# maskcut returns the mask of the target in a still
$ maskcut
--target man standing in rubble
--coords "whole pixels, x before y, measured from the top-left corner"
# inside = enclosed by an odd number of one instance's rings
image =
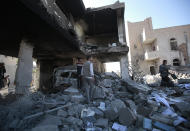
[[[90,103],[93,98],[93,94],[94,82],[94,73],[93,69],[92,56],[87,56],[87,60],[84,64],[82,70],[82,74],[84,82],[85,90],[88,103]]]
[[[163,60],[163,64],[159,66],[159,72],[162,79],[161,82],[161,86],[173,87],[175,85],[173,83],[168,76],[170,74],[169,71],[170,68],[167,64],[167,60]]]
[[[4,87],[4,75],[6,72],[5,66],[4,63],[0,63],[0,89]]]
[[[83,65],[83,63],[81,59],[82,58],[77,58],[77,64],[76,62],[77,66],[77,75],[78,79],[77,80],[78,87],[80,90],[81,86],[81,77]]]

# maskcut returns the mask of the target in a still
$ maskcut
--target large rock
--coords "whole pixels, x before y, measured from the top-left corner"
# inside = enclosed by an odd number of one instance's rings
[[[133,111],[132,111],[128,108],[122,108],[119,113],[119,122],[124,125],[128,126],[132,124],[136,121],[136,116]]]

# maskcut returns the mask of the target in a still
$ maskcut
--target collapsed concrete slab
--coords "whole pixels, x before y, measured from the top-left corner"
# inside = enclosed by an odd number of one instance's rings
[[[147,93],[151,91],[151,88],[145,85],[141,84],[139,84],[129,79],[126,80],[127,87],[126,88],[130,91],[134,93],[139,93],[139,92],[143,93]]]

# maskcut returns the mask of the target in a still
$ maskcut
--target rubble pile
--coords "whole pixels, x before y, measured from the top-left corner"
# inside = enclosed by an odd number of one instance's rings
[[[184,131],[190,130],[190,89],[176,87],[172,88],[151,88],[146,85],[138,84],[130,80],[126,81],[123,80],[114,73],[95,74],[96,82],[96,86],[94,87],[93,102],[88,105],[85,95],[81,89],[77,89],[77,87],[72,86],[61,92],[53,94],[44,94],[39,91],[28,96],[20,97],[14,102],[8,105],[1,105],[0,118],[0,130],[13,130],[52,131],[78,131],[82,130],[91,131],[110,131],[114,130],[119,131],[163,131],[177,131],[175,130]]]
[[[178,79],[174,79],[169,75],[170,78],[176,86],[180,85],[179,86],[181,85],[178,84],[189,84],[190,82],[190,74],[188,73],[178,73],[180,72],[170,70],[170,73],[175,75],[177,78]],[[157,75],[147,75],[143,77],[143,83],[147,85],[152,87],[156,87],[160,86],[161,82],[161,79],[160,74],[155,74]]]

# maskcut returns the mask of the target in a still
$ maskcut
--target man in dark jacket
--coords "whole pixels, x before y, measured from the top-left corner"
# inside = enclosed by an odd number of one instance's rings
[[[173,87],[175,85],[173,83],[168,76],[170,74],[169,71],[170,68],[167,64],[167,60],[163,60],[163,64],[159,66],[159,72],[162,79],[161,82],[161,86]]]
[[[4,63],[0,63],[0,88],[3,88],[4,86],[4,75],[6,72],[5,66]]]

